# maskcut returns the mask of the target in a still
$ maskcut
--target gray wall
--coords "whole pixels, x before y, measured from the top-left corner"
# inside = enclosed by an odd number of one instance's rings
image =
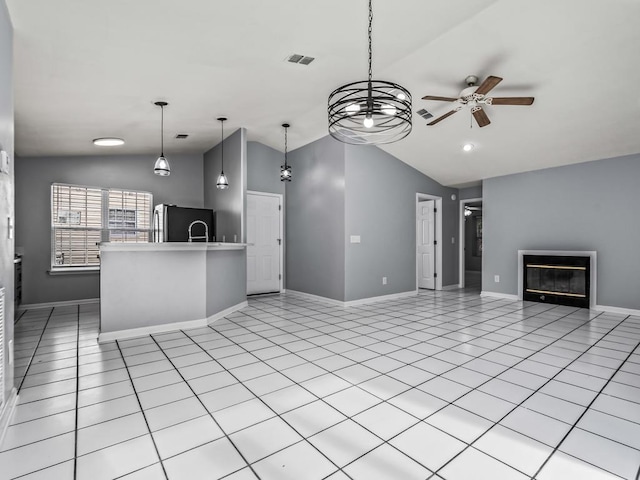
[[[458,196],[459,200],[471,199],[476,198],[482,198],[482,185],[478,186],[460,189]]]
[[[293,170],[293,180],[286,188],[285,206],[286,238],[286,288],[343,301],[345,293],[345,189],[344,185],[345,171],[345,146],[330,137],[325,137],[289,153],[289,157]]]
[[[8,342],[13,339],[14,299],[14,239],[9,239],[7,217],[14,225],[14,167],[16,163],[14,157],[14,121],[12,72],[13,30],[5,2],[0,2],[0,147],[9,153],[12,163],[9,174],[0,174],[0,287],[5,287],[5,318],[4,351],[8,353]],[[4,385],[0,385],[4,390],[4,395],[6,399],[13,387],[13,367],[8,365],[9,355],[5,354],[4,358],[5,376]],[[6,419],[0,417],[0,425]]]
[[[172,170],[170,177],[161,177],[153,174],[154,156],[147,155],[129,156],[40,157],[32,158],[19,158],[16,164],[16,246],[23,252],[23,303],[30,304],[75,300],[99,297],[99,276],[98,272],[86,274],[49,275],[51,250],[50,213],[50,185],[54,182],[103,187],[122,188],[152,192],[154,204],[169,203],[191,207],[203,207],[203,185],[202,181],[203,161],[201,154],[168,156]]]
[[[246,207],[245,200],[247,185],[247,163],[246,130],[241,128],[224,139],[224,171],[229,183],[229,188],[222,190],[216,188],[217,179],[221,171],[222,164],[221,143],[212,148],[204,154],[204,175],[200,174],[204,179],[204,207],[216,210],[216,241],[222,241],[223,235],[226,242],[233,242],[235,237],[238,242],[244,242],[244,229],[243,225]]]
[[[521,249],[542,250],[597,250],[597,304],[640,310],[640,283],[639,264],[640,226],[638,210],[640,203],[640,154],[489,179],[483,182],[484,231],[483,290],[517,295],[517,251]],[[500,275],[500,283],[494,283],[494,275]]]
[[[248,142],[247,147],[247,190],[279,194],[285,195],[285,182],[280,181],[280,167],[284,162],[284,154],[276,150],[258,142]]]
[[[246,293],[247,282],[246,249],[236,250],[213,250],[207,252],[206,264],[206,316],[210,317],[222,311],[247,300]],[[222,276],[219,272],[226,272]]]
[[[346,228],[343,246],[346,250],[346,292],[345,297],[346,301],[416,290],[416,192],[442,197],[443,213],[443,286],[458,283],[458,262],[457,251],[458,201],[451,200],[451,195],[458,193],[457,189],[445,187],[375,146],[346,145],[345,186]],[[361,235],[361,244],[350,244],[350,235]],[[388,284],[382,285],[382,276],[387,276]],[[455,245],[450,241],[453,236],[457,239]]]

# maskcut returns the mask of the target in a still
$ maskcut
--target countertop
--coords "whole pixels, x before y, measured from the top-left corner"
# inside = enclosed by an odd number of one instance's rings
[[[244,248],[250,244],[245,243],[203,242],[163,242],[157,243],[151,242],[149,243],[100,243],[100,250],[106,252],[111,252],[122,251],[126,252],[139,251],[145,251],[149,252],[156,251],[197,251],[236,250]]]

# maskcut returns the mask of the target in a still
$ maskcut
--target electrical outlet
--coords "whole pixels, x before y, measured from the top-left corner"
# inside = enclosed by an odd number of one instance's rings
[[[500,276],[498,275],[494,275],[494,281],[495,283],[499,283],[500,281]]]
[[[383,285],[387,285],[387,277],[382,277],[382,283]]]
[[[350,243],[361,243],[361,239],[360,235],[351,235],[350,238]]]

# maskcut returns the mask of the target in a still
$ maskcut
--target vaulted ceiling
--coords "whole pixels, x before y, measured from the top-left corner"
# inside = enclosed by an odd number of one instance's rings
[[[226,132],[245,126],[249,139],[283,150],[282,122],[290,122],[289,145],[290,150],[327,135],[326,101],[330,92],[342,84],[367,78],[367,1],[233,0],[7,0],[15,31],[15,70],[16,154],[23,156],[57,156],[114,153],[159,153],[160,110],[152,102],[162,99],[170,103],[165,112],[165,153],[204,152],[220,141],[217,116],[229,116]],[[640,1],[634,0],[374,0],[373,77],[402,84],[413,94],[413,112],[425,108],[437,117],[451,109],[451,104],[420,99],[425,95],[458,96],[467,75],[504,77],[492,93],[496,96],[535,96],[533,106],[486,106],[492,124],[481,129],[472,122],[469,112],[461,111],[433,127],[414,112],[412,133],[402,141],[382,148],[445,185],[467,185],[494,176],[640,152],[640,64],[637,53],[640,45]],[[121,136],[127,143],[110,151],[92,145],[93,137]],[[285,58],[294,53],[316,57],[309,66],[288,63]],[[461,151],[466,142],[476,146],[470,153]],[[189,133],[187,140],[174,139],[177,133]]]

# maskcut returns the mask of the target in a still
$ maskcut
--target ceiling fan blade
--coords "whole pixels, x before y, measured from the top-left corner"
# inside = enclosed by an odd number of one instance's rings
[[[503,79],[500,77],[492,76],[488,76],[485,80],[477,89],[474,93],[484,95],[487,93],[500,83]]]
[[[485,111],[481,108],[479,108],[479,109],[473,112],[473,115],[479,126],[479,127],[483,127],[488,125],[491,123]]]
[[[521,105],[525,106],[533,104],[534,100],[534,97],[493,97],[491,103],[493,105]]]
[[[447,97],[437,96],[431,96],[427,95],[427,96],[421,98],[424,100],[433,100],[440,101],[453,102],[458,100],[458,98]]]
[[[427,124],[429,126],[435,125],[436,124],[450,116],[457,112],[459,110],[452,110],[439,117]]]

